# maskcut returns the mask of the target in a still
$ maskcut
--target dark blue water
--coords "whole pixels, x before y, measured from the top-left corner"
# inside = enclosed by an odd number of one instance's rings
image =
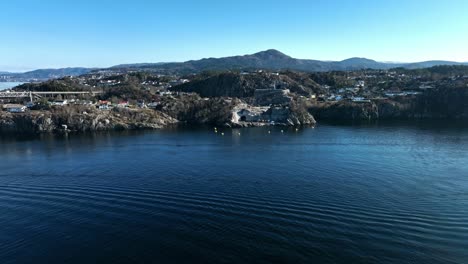
[[[397,125],[340,126],[319,126],[315,129],[287,130],[260,128],[225,131],[225,137],[208,129],[174,129],[141,133],[111,133],[59,136],[41,136],[36,138],[4,137],[0,140],[0,263],[468,263],[468,128],[448,125]]]

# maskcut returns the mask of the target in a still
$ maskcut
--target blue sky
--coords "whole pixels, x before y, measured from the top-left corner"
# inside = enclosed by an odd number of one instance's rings
[[[328,60],[340,60],[352,57],[364,57],[382,61],[418,61],[438,59],[460,61],[468,61],[468,0],[341,0],[329,0],[249,1],[195,0],[189,1],[177,0],[165,1],[81,0],[77,1],[53,0],[0,1],[0,70],[21,71],[38,68],[78,66],[95,67],[111,66],[122,63],[174,61],[247,54],[273,48],[297,58]]]

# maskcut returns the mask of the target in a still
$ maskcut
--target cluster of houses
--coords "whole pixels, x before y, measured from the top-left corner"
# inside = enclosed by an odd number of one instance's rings
[[[321,101],[336,101],[349,100],[353,102],[357,102],[366,103],[371,102],[371,100],[390,98],[399,97],[415,96],[423,94],[421,91],[387,91],[382,94],[378,94],[374,95],[367,93],[367,96],[360,95],[359,91],[353,90],[356,88],[345,88],[340,90],[336,93],[331,93],[327,95],[323,94],[316,97]],[[313,98],[316,98],[315,94]]]
[[[125,84],[125,81],[117,77],[119,76],[127,74],[137,73],[137,71],[127,71],[119,69],[113,70],[102,70],[83,75],[76,77],[68,77],[77,80],[79,84],[90,87],[96,88],[100,87],[102,88],[116,86],[121,84]],[[161,91],[166,91],[171,87],[186,83],[190,81],[190,80],[178,77],[177,75],[153,74],[150,79],[143,81],[139,84],[143,87],[148,90]],[[156,80],[160,78],[163,80]]]
[[[117,108],[139,108],[143,109],[148,108],[152,108],[152,109],[156,108],[159,104],[158,102],[145,103],[144,101],[139,102],[135,105],[130,104],[128,101],[122,101],[116,104],[111,103],[110,101],[104,100],[100,100],[96,103],[96,107],[100,110],[110,110],[116,107]]]
[[[83,100],[57,100],[50,103],[51,106],[64,107],[70,105],[82,105],[93,106],[100,110],[110,110],[116,107],[119,108],[152,108],[152,109],[156,108],[160,104],[157,102],[146,103],[144,102],[138,102],[135,104],[131,104],[127,101],[122,101],[118,103],[113,103],[109,101],[105,100],[100,100],[96,102]],[[3,104],[1,107],[2,110],[12,113],[23,113],[36,105],[30,102],[26,104]]]
[[[366,76],[354,77],[347,78],[354,82],[353,86],[342,88],[334,88],[327,85],[322,85],[323,90],[327,92],[322,94],[316,95],[317,100],[322,101],[339,101],[346,100],[359,103],[367,103],[373,100],[389,99],[397,97],[404,97],[417,96],[423,94],[425,90],[435,88],[436,84],[433,82],[420,82],[419,86],[412,89],[409,89],[412,87],[406,87],[389,91],[378,86],[385,85],[388,81],[378,81],[372,80],[369,85],[364,79],[376,79],[378,76],[370,75],[364,75]],[[399,80],[403,78],[411,78],[403,74],[397,74],[394,72],[388,72],[385,78],[395,78]]]

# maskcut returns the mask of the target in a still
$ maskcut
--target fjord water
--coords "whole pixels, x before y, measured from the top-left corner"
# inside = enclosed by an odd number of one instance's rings
[[[0,82],[0,91],[12,88],[17,86],[23,84],[22,82]]]
[[[168,129],[159,131],[50,136],[43,135],[31,138],[3,137],[0,143],[0,257],[4,263],[468,263],[468,127],[454,125],[392,124],[386,125],[335,126],[328,125],[281,132],[280,128],[256,128],[237,130],[223,130],[225,135],[213,133],[212,128]]]

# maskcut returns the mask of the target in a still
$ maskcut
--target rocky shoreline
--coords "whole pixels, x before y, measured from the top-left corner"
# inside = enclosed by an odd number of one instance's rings
[[[27,134],[106,131],[154,129],[159,129],[179,124],[198,125],[214,125],[220,127],[240,128],[270,126],[313,126],[317,123],[316,119],[323,122],[396,120],[449,119],[455,119],[468,120],[468,116],[464,113],[449,116],[436,113],[416,111],[408,104],[388,101],[365,103],[354,103],[346,102],[317,104],[305,110],[291,105],[264,107],[257,107],[246,104],[241,101],[223,100],[205,101],[200,105],[183,104],[185,108],[177,104],[173,105],[168,104],[158,109],[142,109],[116,108],[106,111],[99,110],[93,107],[76,106],[56,107],[46,110],[28,111],[24,113],[11,113],[0,110],[0,134]]]
[[[28,111],[24,113],[18,113],[0,112],[0,134],[26,134],[49,133],[80,132],[126,130],[159,129],[178,124],[203,125],[214,125],[222,127],[248,127],[271,126],[291,126],[314,125],[316,122],[312,115],[296,111],[288,106],[266,108],[265,111],[255,112],[256,107],[250,106],[226,99],[227,100],[205,101],[200,105],[184,104],[185,108],[178,105],[172,107],[168,104],[158,109],[122,108],[115,108],[105,111],[93,107],[79,106],[55,107],[45,110]],[[249,119],[242,119],[237,113],[250,112]]]
[[[339,102],[312,102],[300,97],[293,98],[288,97],[286,102],[279,104],[258,104],[251,98],[241,98],[223,97],[203,98],[196,94],[186,94],[162,97],[156,108],[152,109],[139,108],[115,107],[109,110],[98,109],[94,106],[78,105],[55,106],[42,110],[29,110],[24,113],[11,113],[4,111],[0,111],[0,133],[17,133],[21,134],[36,133],[103,131],[149,129],[158,129],[177,124],[200,125],[213,125],[219,127],[291,126],[314,126],[317,122],[344,121],[412,120],[430,119],[437,120],[468,120],[468,109],[465,104],[468,94],[464,89],[446,89],[442,92],[438,90],[413,98],[402,98],[375,100],[364,102],[353,102],[345,99]],[[280,94],[274,98],[280,97],[286,100],[285,94]]]
[[[91,108],[78,107],[74,108],[53,109],[42,111],[32,111],[24,113],[14,113],[0,112],[0,133],[44,133],[67,132],[107,131],[114,130],[156,129],[162,128],[169,125],[179,122],[166,114],[148,109],[139,109],[135,110],[125,109],[115,109],[111,111],[101,111]]]

